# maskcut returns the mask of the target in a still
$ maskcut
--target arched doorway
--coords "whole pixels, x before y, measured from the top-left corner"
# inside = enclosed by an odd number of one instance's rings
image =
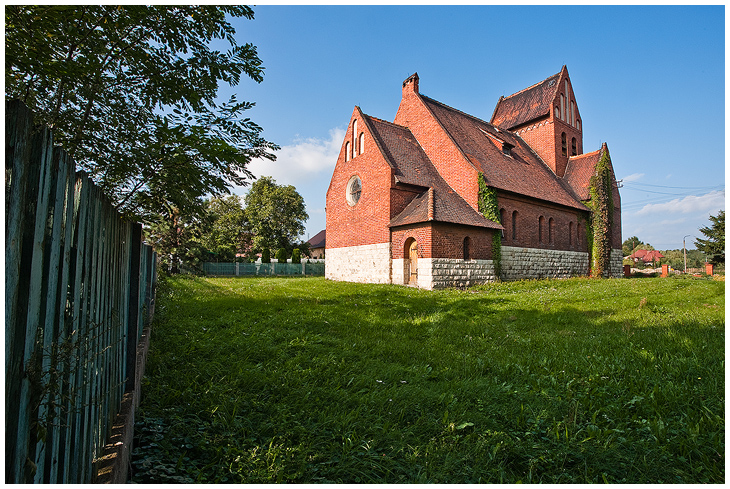
[[[405,265],[405,283],[409,285],[417,285],[417,280],[418,252],[417,241],[413,238],[409,238],[405,243],[404,249]]]

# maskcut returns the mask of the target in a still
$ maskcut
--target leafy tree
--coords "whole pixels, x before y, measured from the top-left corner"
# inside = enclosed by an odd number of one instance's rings
[[[262,263],[271,263],[270,250],[267,248],[266,248],[262,250],[262,255],[261,259]]]
[[[201,245],[200,241],[205,228],[204,222],[198,217],[191,218],[176,212],[171,216],[171,223],[164,221],[153,222],[145,227],[146,241],[151,243],[157,252],[162,269],[172,273],[178,273],[182,262],[195,266],[205,261],[210,261],[210,257],[207,251]]]
[[[264,69],[253,44],[238,45],[227,16],[253,19],[253,10],[247,6],[43,5],[8,5],[5,9],[5,87],[6,99],[20,98],[37,114],[37,121],[53,128],[55,142],[65,148],[80,168],[88,172],[124,214],[147,223],[165,224],[173,234],[181,216],[193,216],[201,211],[205,194],[218,195],[227,192],[230,185],[244,185],[252,176],[246,165],[254,158],[274,159],[276,146],[261,137],[262,129],[243,114],[255,104],[237,101],[235,96],[222,104],[216,100],[219,82],[237,85],[243,75],[261,83]],[[226,47],[225,52],[210,48],[212,43]]]
[[[292,245],[304,232],[304,224],[308,218],[303,199],[293,186],[278,186],[272,177],[262,177],[252,184],[251,188],[245,198],[245,210],[253,235],[253,246],[256,250],[285,248],[291,249]]]
[[[716,265],[724,265],[725,261],[725,218],[724,209],[715,216],[710,215],[709,218],[712,223],[710,227],[703,227],[699,229],[708,239],[703,239],[697,238],[695,242],[697,249],[703,252],[707,255],[708,261]]]
[[[628,256],[632,254],[635,249],[638,249],[638,245],[642,245],[644,244],[637,236],[632,236],[624,241],[622,244],[622,248],[623,256]]]
[[[215,255],[219,261],[234,261],[237,254],[245,254],[250,251],[252,238],[241,198],[235,194],[224,197],[213,197],[207,205],[205,218],[206,224],[204,231],[201,235],[200,240],[202,247]]]
[[[287,259],[287,253],[286,249],[282,247],[281,249],[280,247],[276,254],[276,258],[279,263],[286,263]]]
[[[301,253],[299,249],[300,248],[294,248],[292,252],[292,263],[295,264],[300,264],[301,262]]]

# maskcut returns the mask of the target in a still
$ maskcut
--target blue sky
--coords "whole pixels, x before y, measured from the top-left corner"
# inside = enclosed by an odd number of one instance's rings
[[[635,235],[659,249],[679,249],[686,234],[688,248],[694,248],[694,236],[703,237],[698,228],[709,224],[708,217],[725,208],[725,6],[678,6],[294,6],[265,5],[254,7],[255,20],[234,19],[239,43],[254,43],[266,69],[262,84],[246,80],[234,88],[221,86],[222,99],[235,91],[239,99],[257,103],[248,115],[264,128],[264,136],[282,147],[276,162],[254,162],[250,167],[257,176],[270,175],[280,184],[293,184],[305,200],[309,217],[305,239],[325,228],[325,195],[353,107],[358,104],[366,114],[392,121],[399,105],[402,81],[418,71],[422,94],[488,121],[500,96],[509,95],[553,75],[567,64],[583,123],[585,152],[596,151],[604,140],[608,144],[617,178],[622,180],[623,240]],[[235,188],[234,193],[245,194],[246,188]]]

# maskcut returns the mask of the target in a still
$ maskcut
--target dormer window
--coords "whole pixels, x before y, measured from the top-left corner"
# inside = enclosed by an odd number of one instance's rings
[[[502,143],[502,151],[505,155],[512,156],[511,152],[514,147],[514,145],[505,141],[503,142]]]

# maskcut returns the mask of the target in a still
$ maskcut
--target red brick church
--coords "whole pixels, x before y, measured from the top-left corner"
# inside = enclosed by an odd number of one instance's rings
[[[604,276],[620,277],[622,265],[620,198],[606,144],[591,153],[583,153],[582,121],[566,66],[559,73],[498,101],[489,122],[446,105],[420,93],[417,73],[403,81],[401,102],[393,123],[364,114],[358,106],[354,108],[326,197],[326,277],[335,280],[380,283],[409,284],[428,289],[470,285],[496,280],[586,275],[599,269]],[[598,212],[609,217],[596,226],[593,216]]]

